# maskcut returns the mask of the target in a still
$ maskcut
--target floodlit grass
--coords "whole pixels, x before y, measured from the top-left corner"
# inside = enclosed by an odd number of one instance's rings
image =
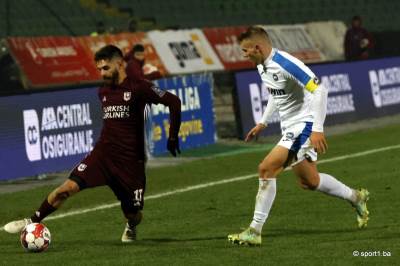
[[[321,194],[300,189],[292,173],[287,171],[279,177],[277,197],[263,232],[263,245],[259,247],[232,246],[227,240],[227,234],[239,231],[251,222],[258,182],[256,178],[206,187],[190,191],[147,200],[145,204],[144,219],[139,228],[139,240],[132,244],[122,244],[120,240],[125,221],[118,207],[45,221],[52,234],[52,243],[48,251],[38,254],[25,253],[19,243],[19,237],[0,231],[0,265],[277,265],[359,265],[363,264],[382,265],[395,265],[399,258],[400,246],[400,232],[398,224],[400,214],[398,210],[400,195],[397,191],[400,186],[400,148],[318,165],[320,171],[332,174],[351,187],[367,187],[371,193],[369,205],[371,217],[368,227],[364,230],[357,230],[354,210],[344,201]],[[233,149],[233,155],[228,155],[201,159],[177,166],[152,169],[148,170],[147,196],[205,183],[256,173],[258,163],[268,151],[250,151],[238,153]],[[328,138],[330,151],[320,159],[325,159],[398,144],[398,134],[400,126],[389,126],[384,128],[366,130]],[[4,224],[10,220],[29,216],[53,187],[44,187],[10,194],[0,195],[0,224]],[[115,202],[114,194],[107,188],[99,188],[81,192],[69,200],[56,214]],[[370,252],[375,257],[361,257],[362,252]],[[353,251],[359,251],[359,257],[353,256]],[[390,252],[390,257],[384,256],[384,252]]]

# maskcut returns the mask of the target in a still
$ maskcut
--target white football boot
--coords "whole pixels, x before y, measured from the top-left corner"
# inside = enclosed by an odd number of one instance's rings
[[[8,223],[4,226],[4,230],[9,233],[13,234],[20,233],[25,227],[27,225],[33,222],[31,220],[30,218],[25,218],[25,219],[13,221]]]
[[[121,239],[122,242],[124,243],[128,243],[136,241],[136,226],[132,228],[127,223],[122,236]]]

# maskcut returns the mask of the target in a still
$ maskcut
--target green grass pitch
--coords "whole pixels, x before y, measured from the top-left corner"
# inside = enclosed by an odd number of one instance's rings
[[[284,172],[278,179],[277,196],[269,218],[264,226],[262,247],[234,246],[227,241],[227,234],[237,232],[248,225],[251,221],[258,184],[256,177],[239,181],[202,187],[194,190],[149,199],[145,202],[144,219],[138,229],[138,242],[131,244],[121,244],[120,239],[125,223],[120,208],[116,207],[45,221],[52,234],[52,244],[45,253],[33,254],[24,252],[19,242],[19,236],[0,231],[0,265],[278,265],[395,265],[399,260],[400,244],[399,213],[400,192],[400,147],[387,150],[320,164],[319,170],[333,175],[351,187],[367,187],[372,195],[369,202],[370,222],[366,230],[357,230],[355,213],[348,203],[319,193],[301,190],[291,171]],[[147,174],[148,178],[146,197],[191,186],[213,182],[256,173],[258,164],[268,151],[267,146],[265,152],[260,150],[202,159],[182,164],[178,166],[150,169]],[[382,128],[359,131],[348,134],[329,137],[329,152],[319,159],[323,160],[399,144],[400,125],[394,125]],[[0,225],[4,224],[10,220],[29,216],[53,187],[47,187],[0,195]],[[82,192],[72,198],[54,215],[116,202],[112,192],[107,188],[98,188]],[[353,251],[358,251],[360,256],[353,256]],[[360,254],[376,256],[366,258]]]

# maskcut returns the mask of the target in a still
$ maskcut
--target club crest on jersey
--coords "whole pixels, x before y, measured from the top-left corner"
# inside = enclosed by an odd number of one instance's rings
[[[86,164],[82,163],[77,167],[77,170],[81,172],[85,170],[87,166]]]
[[[319,79],[316,77],[315,76],[313,80],[314,84],[319,85],[321,83]]]
[[[123,98],[125,101],[129,101],[131,98],[131,92],[124,92]]]

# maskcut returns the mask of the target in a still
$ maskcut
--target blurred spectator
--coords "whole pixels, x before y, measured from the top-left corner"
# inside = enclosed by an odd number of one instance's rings
[[[92,36],[96,36],[101,35],[106,33],[106,29],[105,25],[103,21],[98,21],[96,24],[96,31],[92,32],[91,35]]]
[[[374,47],[374,41],[370,33],[366,29],[362,27],[362,21],[360,16],[355,16],[352,18],[351,27],[347,31],[345,37],[344,50],[345,48],[345,56],[346,60],[359,60],[368,59]]]
[[[156,67],[149,64],[145,64],[145,47],[141,44],[135,44],[131,50],[124,58],[127,63],[126,72],[128,77],[134,79],[147,79],[152,80],[161,78],[162,76]],[[145,133],[144,131],[145,139],[145,148],[146,160],[152,159],[151,152],[154,148],[154,144],[152,138],[152,125],[151,106],[146,104],[145,109]]]
[[[137,30],[137,21],[133,18],[129,20],[128,27],[128,31],[133,33],[134,32],[138,31]]]
[[[9,94],[13,92],[17,92],[23,90],[24,86],[23,79],[20,73],[18,66],[11,55],[11,54],[7,53],[3,55],[0,54],[0,82],[1,86],[0,94]]]
[[[144,79],[153,80],[161,78],[161,74],[156,67],[149,64],[145,64],[145,47],[141,44],[135,44],[131,50],[124,58],[127,63],[126,72],[129,77],[135,79]]]
[[[106,33],[109,34],[117,34],[121,32],[122,31],[118,28],[113,26],[111,26],[107,29]]]

